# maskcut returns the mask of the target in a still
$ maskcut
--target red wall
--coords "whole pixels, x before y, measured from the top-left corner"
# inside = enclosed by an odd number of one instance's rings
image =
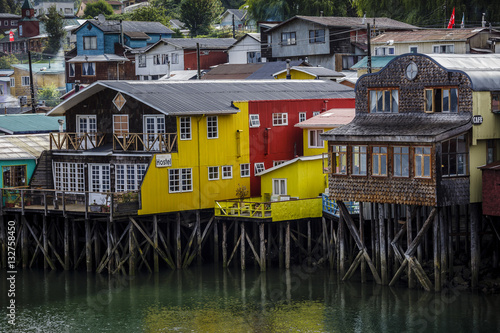
[[[212,66],[223,64],[228,62],[228,57],[227,53],[223,50],[200,50],[200,65],[201,69],[208,69]],[[197,55],[196,49],[184,49],[184,70],[189,70],[187,69],[196,70],[197,68]]]
[[[334,108],[355,108],[355,101],[353,97],[352,99],[327,99],[328,103],[324,103],[325,99],[293,100],[267,101],[249,101],[249,114],[259,114],[260,126],[258,127],[249,128],[250,150],[250,178],[251,196],[260,196],[261,192],[260,183],[260,177],[255,177],[254,168],[255,163],[264,162],[266,170],[273,167],[273,161],[288,160],[293,159],[294,157],[303,155],[303,146],[302,129],[294,126],[299,122],[299,112],[306,112],[306,119],[312,118],[314,111],[323,111]],[[288,113],[288,126],[273,126],[272,113]]]
[[[500,216],[500,170],[493,170],[483,169],[482,178],[482,193],[483,201],[482,206],[484,215],[496,216]]]

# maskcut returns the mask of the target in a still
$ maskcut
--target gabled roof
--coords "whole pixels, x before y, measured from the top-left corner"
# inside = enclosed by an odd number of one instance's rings
[[[21,15],[12,14],[8,13],[0,13],[0,19],[20,19],[21,17]]]
[[[157,80],[159,81],[99,81],[94,83],[57,106],[47,114],[52,115],[63,115],[66,111],[93,95],[107,88],[122,93],[126,99],[133,98],[164,114],[177,116],[186,115],[219,114],[227,114],[240,112],[233,104],[234,101],[315,99],[334,98],[355,98],[353,89],[331,81],[313,80],[280,80],[258,81],[205,81],[201,80],[181,81]]]
[[[213,68],[201,78],[204,80],[214,80],[233,79],[256,80],[269,80],[274,79],[273,74],[277,71],[286,68],[286,61],[281,61],[277,62],[256,63],[246,64],[223,64]],[[301,61],[297,60],[289,62],[291,66],[297,66],[305,63]]]
[[[0,136],[0,160],[10,160],[33,159],[38,158],[44,150],[48,150],[50,147],[50,139],[48,134],[32,134],[28,135],[10,135]]]
[[[297,71],[305,73],[317,77],[315,78],[324,77],[335,77],[340,78],[345,76],[345,75],[341,73],[327,68],[321,67],[298,66],[294,66],[290,69]],[[273,76],[276,76],[283,73],[287,71],[286,69],[280,71],[273,74]]]
[[[122,21],[123,33],[134,32],[140,32],[148,34],[154,33],[157,34],[173,34],[174,32],[170,29],[159,22],[130,21]],[[87,20],[87,21],[101,30],[105,33],[121,33],[120,21],[106,20],[102,23],[97,20]],[[79,30],[85,26],[85,23],[72,31],[75,33]]]
[[[59,130],[59,126],[58,119],[65,119],[62,117],[56,119],[52,117],[48,117],[44,114],[36,113],[34,114],[22,114],[0,115],[0,131],[9,134],[19,134],[42,133],[54,132]]]
[[[389,42],[394,43],[409,43],[416,42],[414,43],[429,42],[441,42],[452,41],[454,42],[461,41],[465,42],[470,38],[484,32],[489,33],[489,28],[464,28],[462,29],[425,29],[409,31],[392,31],[384,33],[370,40],[372,44],[385,44]],[[493,32],[500,33],[497,30],[493,30]]]
[[[302,162],[318,160],[322,159],[324,157],[321,155],[315,155],[311,156],[303,156],[297,157],[291,160],[289,160],[280,164],[265,170],[255,175],[257,176],[261,176],[265,174],[269,173],[295,163]]]
[[[301,122],[295,124],[295,127],[304,128],[327,128],[338,127],[350,123],[354,119],[355,115],[355,108],[340,108],[336,109],[331,109],[324,112],[318,115]]]
[[[140,53],[145,53],[149,51],[159,45],[167,45],[169,44],[182,49],[196,49],[198,42],[201,50],[210,50],[217,49],[226,50],[235,43],[236,39],[230,38],[166,38],[160,40],[153,44],[131,50],[131,53],[135,54]]]
[[[235,19],[242,21],[245,19],[247,12],[246,10],[236,9],[228,9],[220,16],[223,17],[224,17],[228,15],[234,15],[235,17]]]
[[[250,38],[258,42],[259,44],[261,41],[261,37],[260,33],[247,33],[245,34],[236,40],[228,49],[228,50],[235,46],[241,41],[244,39],[249,38]]]
[[[180,21],[181,20],[176,19],[172,19],[168,22],[171,24],[172,28],[177,29],[185,29],[185,23]]]
[[[365,29],[366,29],[366,23],[370,23],[372,25],[372,29],[383,29],[404,30],[419,29],[419,27],[385,17],[368,18],[354,17],[339,17],[299,16],[295,16],[269,29],[269,31],[277,29],[282,26],[285,25],[294,20],[302,20],[322,25],[326,27],[333,28]]]

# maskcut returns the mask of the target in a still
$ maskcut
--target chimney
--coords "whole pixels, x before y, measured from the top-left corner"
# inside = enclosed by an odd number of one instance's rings
[[[290,59],[287,59],[286,62],[286,68],[287,72],[286,79],[291,79],[290,68]]]

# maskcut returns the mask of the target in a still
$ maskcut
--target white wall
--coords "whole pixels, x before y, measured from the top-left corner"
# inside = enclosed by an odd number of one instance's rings
[[[228,54],[229,64],[247,64],[247,52],[261,52],[261,45],[258,41],[253,38],[247,36],[228,50]]]
[[[146,67],[139,67],[139,54],[135,54],[135,61],[136,75],[140,76],[149,75],[147,76],[156,75],[162,76],[168,74],[168,65],[166,64],[154,65],[154,55],[160,55],[160,62],[162,58],[162,55],[167,54],[170,62],[170,70],[173,71],[184,70],[184,53],[183,49],[175,47],[176,46],[162,44],[160,43],[155,47],[151,49],[148,52],[141,54],[146,56]],[[174,53],[178,55],[178,63],[175,65],[172,61],[173,57],[172,56]]]

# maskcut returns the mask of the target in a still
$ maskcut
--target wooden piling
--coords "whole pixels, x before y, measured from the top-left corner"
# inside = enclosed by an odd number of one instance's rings
[[[290,269],[290,261],[291,257],[290,248],[290,223],[288,220],[286,223],[286,227],[285,246],[285,267],[287,270]]]
[[[435,291],[437,292],[441,291],[441,276],[440,259],[439,232],[439,228],[440,224],[439,217],[440,216],[439,211],[442,208],[438,208],[438,214],[435,215],[435,220],[433,226],[433,240],[434,262],[434,283]]]
[[[22,268],[25,269],[27,268],[29,263],[28,240],[28,231],[27,226],[28,222],[25,216],[23,214],[21,218],[21,216],[18,213],[16,217],[19,222],[22,218],[22,224],[21,241],[22,264]]]
[[[284,240],[283,223],[281,222],[279,222],[279,226],[278,237],[279,237],[278,242],[278,248],[279,264],[279,268],[283,268],[284,266],[284,255],[283,257],[284,249]]]
[[[70,268],[70,260],[69,255],[70,257],[69,242],[69,222],[67,217],[64,217],[64,241],[63,239],[64,245],[64,270],[69,270]]]
[[[412,210],[412,207],[408,205],[406,207],[406,214],[407,234],[406,232],[407,238],[407,246],[409,246],[412,242],[413,238],[412,233],[413,228],[412,223],[414,213],[415,215],[416,208],[415,206]],[[411,268],[411,263],[408,263],[408,268],[407,272],[408,276],[408,288],[415,288],[415,278],[412,267]]]
[[[176,242],[176,265],[177,269],[181,269],[182,265],[182,260],[181,239],[181,220],[180,213],[177,213],[176,224],[176,232],[175,236]]]
[[[481,208],[480,203],[470,203],[470,235],[471,233],[470,241],[471,245],[470,249],[471,255],[471,289],[478,289],[479,279],[480,257],[479,227],[481,219]]]
[[[440,243],[441,273],[441,285],[445,284],[447,280],[448,266],[448,251],[447,247],[448,243],[447,238],[447,229],[446,211],[446,207],[442,207],[439,212],[440,218],[439,217],[440,223]]]
[[[339,260],[339,274],[342,278],[345,274],[345,243],[344,220],[345,218],[343,212],[340,212],[339,217],[338,231],[337,235],[339,244],[339,254],[338,252]]]
[[[260,252],[260,265],[261,271],[265,271],[266,269],[266,252],[265,241],[266,243],[265,236],[265,227],[263,223],[259,223]]]
[[[94,256],[96,265],[100,262],[102,254],[101,253],[101,247],[102,243],[101,238],[101,230],[99,222],[95,221],[94,221],[92,230],[93,229],[94,230],[93,234],[94,252]],[[92,231],[91,234],[92,236]]]
[[[44,268],[45,270],[48,269],[49,264],[48,261],[48,238],[47,231],[48,233],[47,226],[47,217],[44,213],[44,215],[42,215],[42,231],[43,247],[44,251],[47,255],[45,257],[44,264]]]
[[[312,262],[312,251],[311,253],[312,245],[311,235],[312,233],[311,226],[311,222],[309,219],[307,222],[307,250],[308,264],[311,264]]]
[[[154,249],[158,248],[158,219],[157,215],[153,215],[153,237]],[[155,273],[159,273],[159,258],[158,251],[153,251],[153,269]]]
[[[201,265],[202,261],[202,253],[201,249],[202,245],[201,228],[201,223],[200,212],[198,209],[196,212],[196,224],[197,230],[196,228],[197,246],[197,264],[200,265]]]
[[[92,270],[92,260],[91,239],[91,232],[90,223],[89,219],[85,219],[85,239],[86,259],[86,268],[87,272],[91,272]],[[99,241],[98,239],[95,241]]]
[[[213,233],[213,244],[214,242],[213,250],[214,256],[213,261],[214,259],[214,264],[215,264],[217,268],[219,264],[219,238],[218,225],[217,221],[214,222]]]
[[[72,221],[72,234],[73,254],[73,269],[76,270],[77,268],[79,254],[78,253],[79,248],[78,243],[78,238],[77,223],[74,218]]]
[[[365,246],[364,225],[364,219],[363,204],[361,201],[359,204],[359,231],[360,243],[364,246]],[[361,277],[361,281],[362,283],[366,283],[366,262],[364,257],[363,257],[359,260],[361,260],[360,265]]]
[[[225,221],[223,221],[222,224],[222,264],[224,268],[227,268],[228,263],[227,260],[227,226]]]
[[[241,227],[241,235],[240,250],[240,254],[241,270],[245,270],[246,263],[245,261],[246,253],[245,242],[246,244],[245,235],[245,226],[244,222],[241,222],[240,229]]]
[[[379,233],[380,263],[381,281],[383,285],[387,285],[388,283],[387,261],[386,244],[386,238],[385,219],[384,204],[378,204],[379,228]]]
[[[135,275],[136,267],[136,249],[134,240],[135,236],[134,231],[134,227],[133,223],[130,223],[128,239],[129,243],[129,255],[130,253],[129,260],[129,273],[130,277]]]

